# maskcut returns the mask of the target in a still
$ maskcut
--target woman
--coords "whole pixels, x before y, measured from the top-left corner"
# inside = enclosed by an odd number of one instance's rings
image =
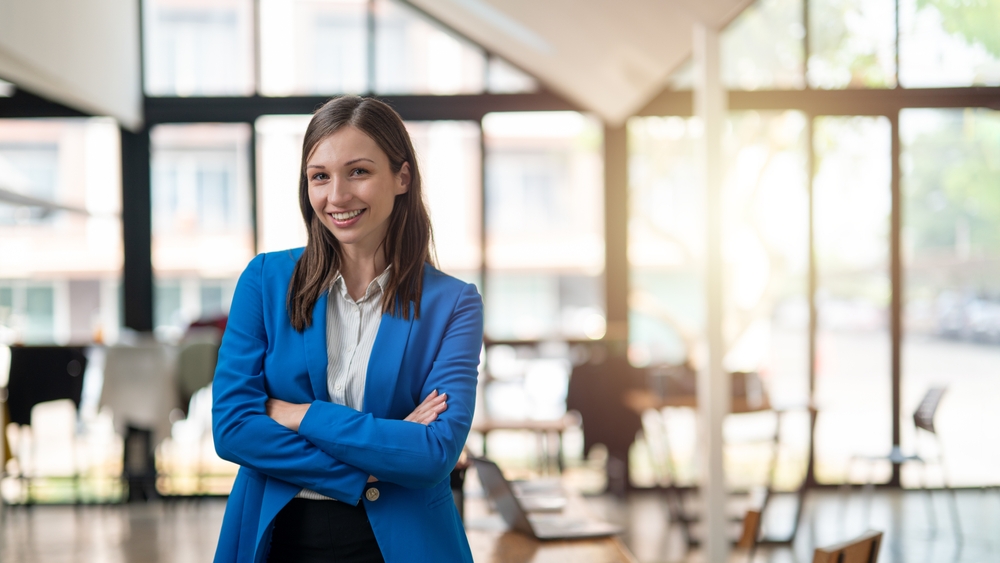
[[[442,274],[429,263],[430,226],[413,147],[401,120],[391,108],[373,99],[343,97],[329,101],[315,113],[305,134],[298,198],[309,236],[306,248],[258,255],[247,267],[237,285],[214,379],[213,431],[218,455],[241,466],[227,505],[215,561],[472,561],[468,543],[446,479],[457,461],[471,425],[482,335],[482,302],[474,286]]]

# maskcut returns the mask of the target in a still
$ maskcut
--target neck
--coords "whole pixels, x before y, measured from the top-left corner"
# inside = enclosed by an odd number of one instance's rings
[[[387,262],[384,252],[380,246],[375,252],[360,252],[356,249],[348,245],[341,245],[341,256],[340,273],[344,280],[349,295],[356,300],[363,297],[370,283],[387,268]]]

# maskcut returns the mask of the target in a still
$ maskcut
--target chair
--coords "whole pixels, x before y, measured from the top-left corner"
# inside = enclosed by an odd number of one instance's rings
[[[938,407],[946,390],[945,386],[936,386],[928,389],[912,416],[917,433],[917,453],[906,455],[899,446],[893,446],[889,454],[885,456],[854,456],[851,460],[851,466],[858,460],[869,462],[868,479],[865,484],[869,491],[870,496],[874,490],[871,481],[871,468],[875,462],[887,460],[894,464],[904,464],[910,462],[919,463],[923,469],[922,484],[928,494],[928,518],[933,529],[936,522],[928,488],[928,482],[926,466],[928,461],[919,454],[921,439],[921,431],[934,440],[937,452],[935,461],[941,466],[944,488],[949,492],[951,516],[956,535],[961,536],[962,532],[954,490],[950,486],[943,459],[940,439],[936,432],[934,421]]]
[[[746,512],[743,522],[741,534],[736,544],[736,548],[748,550],[748,563],[752,563],[758,542],[761,524],[761,511],[752,509]]]
[[[882,532],[876,531],[870,531],[852,540],[824,548],[815,548],[813,563],[876,563],[882,539]]]
[[[83,347],[50,346],[15,346],[10,348],[10,363],[6,405],[10,423],[19,425],[14,434],[18,440],[13,453],[19,464],[18,478],[22,483],[25,494],[25,502],[30,504],[34,502],[32,482],[36,476],[36,458],[33,454],[34,444],[31,428],[33,412],[37,405],[63,400],[71,404],[66,408],[57,408],[53,411],[58,421],[52,420],[42,430],[48,437],[53,431],[65,439],[67,433],[71,442],[75,436],[75,422],[82,395],[84,374],[87,364],[87,356]],[[79,474],[74,458],[70,477],[74,480],[74,498],[79,501]],[[67,411],[70,421],[63,420]],[[6,424],[4,430],[6,438]]]
[[[187,339],[181,346],[177,359],[177,373],[176,377],[181,408],[187,413],[192,396],[199,390],[210,384],[213,379],[218,357],[219,344],[218,338],[206,337]]]
[[[181,469],[178,453],[184,450],[185,457],[189,456],[191,450],[195,451],[193,472],[194,484],[193,494],[205,494],[204,478],[206,474],[204,455],[206,436],[211,435],[211,413],[205,411],[203,403],[206,399],[203,395],[207,392],[210,401],[210,390],[204,388],[211,385],[217,363],[220,338],[218,330],[212,327],[189,330],[180,346],[176,364],[176,379],[180,404],[185,416],[183,432],[173,427],[169,447],[165,442],[161,460],[160,471],[167,474],[171,489],[175,486],[174,478],[190,479],[192,475],[190,465]],[[171,493],[178,494],[175,488]]]
[[[147,485],[150,479],[155,479],[155,472],[152,477],[144,471],[137,475],[137,463],[145,458],[142,452],[153,448],[171,432],[170,412],[180,406],[174,368],[175,360],[173,352],[166,346],[153,342],[146,342],[134,346],[120,345],[109,347],[105,363],[104,380],[100,402],[101,406],[108,406],[112,411],[116,432],[126,440],[123,463],[126,473],[123,477],[129,480],[141,490],[130,489],[128,499],[147,498],[150,493]],[[150,473],[156,468],[148,468]],[[129,472],[130,462],[133,471]]]
[[[686,490],[677,484],[677,468],[671,448],[663,407],[696,407],[696,374],[690,366],[683,365],[657,369],[651,373],[652,385],[658,392],[630,393],[624,398],[633,411],[642,413],[641,420],[654,471],[660,485],[665,487],[666,504],[671,523],[678,524],[687,547],[693,548],[699,543],[692,533],[692,525],[699,519],[685,508]],[[732,372],[732,415],[762,412],[773,412],[775,416],[774,432],[741,443],[768,443],[771,447],[771,454],[767,470],[767,481],[763,488],[763,497],[758,511],[756,527],[759,532],[760,513],[765,511],[771,497],[780,447],[782,411],[772,409],[766,389],[757,372]],[[791,534],[785,538],[766,538],[760,541],[769,544],[788,544],[793,541],[797,532],[804,491],[803,487],[799,492],[795,518]]]

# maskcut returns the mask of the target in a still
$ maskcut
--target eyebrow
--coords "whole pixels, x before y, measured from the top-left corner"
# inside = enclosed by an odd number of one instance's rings
[[[348,166],[356,163],[362,161],[366,161],[370,162],[374,164],[375,163],[372,159],[361,157],[362,158],[357,158],[350,161],[344,163],[344,166]],[[323,165],[317,164],[310,164],[306,166],[307,169],[312,168],[316,168],[323,169],[327,168]]]

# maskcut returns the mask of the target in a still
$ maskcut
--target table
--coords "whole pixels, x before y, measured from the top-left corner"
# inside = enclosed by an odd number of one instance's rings
[[[623,403],[629,408],[640,415],[647,409],[659,410],[665,407],[680,407],[697,408],[697,396],[692,394],[677,395],[673,394],[662,397],[647,389],[631,389],[624,392],[622,396]],[[731,401],[730,413],[735,414],[773,410],[766,393],[756,400],[743,396],[732,396]]]
[[[638,563],[619,537],[589,539],[540,541],[518,532],[508,530],[498,514],[490,512],[488,501],[481,496],[465,496],[465,518],[467,534],[475,563]],[[565,511],[570,514],[586,514],[588,510],[582,498],[570,493]]]
[[[551,468],[550,460],[554,457],[556,462],[558,473],[562,472],[564,465],[562,454],[562,440],[563,434],[573,423],[573,417],[563,416],[562,418],[551,420],[503,420],[484,418],[474,420],[471,430],[483,435],[483,456],[488,458],[487,445],[488,434],[495,430],[529,431],[535,433],[538,443],[540,468],[548,472]]]
[[[765,392],[756,397],[751,397],[738,395],[731,397],[731,414],[738,414],[771,411],[777,416],[777,423],[771,440],[773,449],[763,503],[760,508],[761,514],[766,509],[772,493],[778,453],[782,420],[786,412],[797,409],[787,408],[774,408]],[[666,407],[678,407],[697,408],[697,396],[693,394],[674,394],[662,396],[647,389],[631,389],[622,394],[622,401],[628,408],[641,415],[647,409],[660,410]],[[672,521],[680,522],[685,539],[690,547],[697,545],[697,541],[691,536],[690,525],[697,518],[684,512],[683,492],[675,483],[672,474],[667,489],[668,509]],[[792,543],[796,537],[803,507],[806,490],[806,482],[804,478],[795,494],[797,503],[795,511],[795,517],[790,534],[783,538],[763,538],[757,541],[757,545],[766,545],[773,544],[786,545]],[[815,413],[815,408],[811,403],[805,407]],[[813,432],[809,433],[811,441]]]

